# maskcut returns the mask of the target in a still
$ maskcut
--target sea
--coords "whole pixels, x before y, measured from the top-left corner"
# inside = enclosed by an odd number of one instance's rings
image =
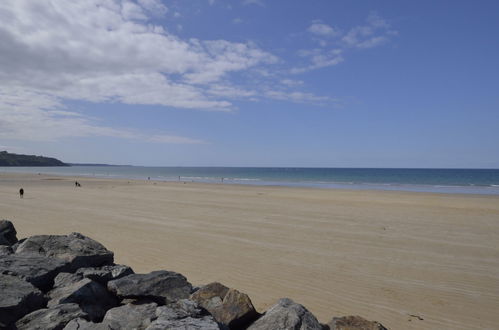
[[[304,168],[282,167],[154,167],[132,166],[85,166],[53,167],[0,167],[0,172],[37,173],[77,177],[113,178],[161,181],[174,181],[197,182],[220,184],[237,184],[271,186],[283,186],[310,187],[328,189],[381,190],[445,193],[499,195],[499,169],[415,169],[393,168]]]

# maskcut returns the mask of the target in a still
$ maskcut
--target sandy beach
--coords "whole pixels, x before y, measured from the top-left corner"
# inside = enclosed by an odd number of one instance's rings
[[[195,285],[218,281],[249,294],[258,311],[262,312],[282,297],[288,297],[304,305],[325,323],[333,316],[358,315],[380,322],[391,329],[498,329],[499,318],[499,196],[461,195],[373,191],[327,190],[304,188],[270,187],[172,182],[137,181],[78,178],[82,188],[74,187],[75,178],[38,175],[0,173],[0,218],[14,221],[19,238],[37,234],[62,234],[80,232],[101,242],[115,253],[115,261],[132,266],[137,273],[165,269],[182,273]],[[18,193],[20,187],[24,187],[25,195],[21,200]]]

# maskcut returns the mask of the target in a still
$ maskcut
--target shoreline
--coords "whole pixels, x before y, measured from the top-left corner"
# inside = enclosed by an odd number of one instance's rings
[[[116,179],[86,178],[46,175],[0,173],[0,217],[15,222],[19,238],[40,234],[66,234],[80,232],[100,242],[115,252],[116,262],[130,265],[138,274],[160,269],[176,271],[186,275],[196,285],[218,281],[228,286],[237,288],[249,295],[258,311],[263,311],[285,295],[306,306],[324,323],[332,315],[361,315],[369,319],[378,320],[390,329],[414,329],[427,328],[450,329],[493,328],[499,321],[494,309],[499,303],[499,221],[499,196],[385,191],[354,190],[195,183],[161,182]],[[25,190],[24,199],[19,198],[18,191],[21,185]],[[74,186],[75,178],[83,185],[80,189]],[[412,318],[409,314],[421,316],[424,320]]]
[[[100,173],[96,174],[72,173],[52,173],[33,170],[39,168],[25,167],[31,171],[13,170],[5,171],[6,167],[0,168],[0,174],[11,174],[46,175],[77,178],[123,180],[149,181],[174,183],[177,182],[184,182],[206,184],[238,185],[262,187],[291,187],[330,190],[376,191],[412,192],[461,195],[476,195],[499,196],[499,185],[492,184],[488,185],[455,185],[435,184],[389,183],[379,183],[333,182],[305,181],[277,181],[258,179],[222,177],[201,177],[179,176],[179,180],[175,177],[133,176]],[[82,166],[85,168],[91,168],[91,166]],[[130,167],[128,166],[114,166],[117,167]],[[42,167],[39,169],[47,169]]]

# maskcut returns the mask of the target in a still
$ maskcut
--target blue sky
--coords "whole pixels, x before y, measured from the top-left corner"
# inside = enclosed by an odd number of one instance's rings
[[[89,0],[80,2],[65,0],[5,0],[0,3],[0,148],[13,152],[54,156],[69,162],[79,162],[171,166],[433,167],[470,167],[499,168],[499,1],[344,1],[320,0],[299,1],[281,0]]]

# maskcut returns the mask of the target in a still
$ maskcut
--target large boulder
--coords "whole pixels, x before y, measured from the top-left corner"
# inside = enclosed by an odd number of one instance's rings
[[[51,288],[53,284],[53,280],[56,275],[67,268],[67,263],[62,260],[38,255],[28,254],[11,254],[9,255],[0,256],[0,273],[14,275],[19,277],[31,283],[38,288],[45,292]]]
[[[83,318],[76,318],[67,323],[65,327],[62,329],[67,330],[112,330],[106,327],[106,325],[99,323],[94,323]]]
[[[133,304],[129,304],[113,308],[108,310],[102,322],[102,324],[110,329],[137,329],[141,330],[150,325],[152,321],[156,319],[156,313],[157,303],[150,303],[148,304],[141,304],[137,305]]]
[[[173,320],[189,317],[195,318],[199,318],[205,315],[206,311],[201,308],[197,303],[191,300],[187,299],[182,299],[166,306],[159,306],[156,310],[156,314],[157,318]]]
[[[3,256],[13,254],[13,251],[11,247],[6,245],[0,245],[0,256]]]
[[[105,285],[111,280],[118,279],[135,273],[129,266],[123,265],[107,265],[99,267],[93,267],[81,268],[76,271],[76,274],[81,276],[87,278]]]
[[[15,276],[0,274],[0,329],[6,328],[20,318],[36,309],[43,308],[45,305],[46,301],[41,291],[36,288],[31,284]]]
[[[294,302],[290,299],[286,298],[282,298],[261,317],[247,328],[249,330],[271,330],[275,329],[286,330],[322,330],[323,328],[313,314],[312,314],[303,306]]]
[[[70,284],[66,286],[58,287],[48,293],[50,299],[47,306],[52,307],[59,304],[74,303],[80,305],[81,309],[88,314],[90,319],[94,321],[100,321],[108,310],[116,306],[118,302],[102,285],[89,279],[83,279],[75,283]]]
[[[169,271],[157,271],[147,274],[132,274],[119,279],[108,282],[108,289],[121,298],[143,298],[150,299],[162,305],[177,301],[181,299],[188,298],[192,290],[192,286],[182,274]]]
[[[59,330],[64,328],[67,323],[76,318],[83,317],[87,317],[86,313],[82,311],[78,305],[73,303],[67,304],[60,304],[47,309],[43,309],[37,310],[25,316],[16,322],[16,326],[18,330],[42,330],[46,329]]]
[[[78,275],[73,273],[61,272],[54,279],[53,289],[69,286],[83,279],[82,275]]]
[[[388,330],[384,326],[379,323],[375,321],[369,321],[359,316],[346,316],[342,317],[335,317],[326,325],[332,330]]]
[[[151,323],[152,324],[145,329],[147,330],[166,330],[164,329],[173,330],[217,330],[221,329],[217,323],[212,316],[205,316],[201,318],[195,318],[189,317],[181,319],[175,320],[159,318]]]
[[[40,235],[29,237],[16,247],[16,254],[38,254],[44,256],[57,258],[68,262],[70,271],[73,272],[82,267],[95,267],[113,264],[114,257],[113,252],[108,250],[101,244],[79,233],[73,233],[69,235]]]
[[[216,320],[232,329],[236,329],[241,328],[255,320],[259,315],[256,311],[249,297],[245,294],[234,289],[230,289],[217,282],[213,282],[201,288],[191,295],[191,299],[207,310]]]
[[[16,236],[17,233],[11,221],[7,220],[0,220],[0,245],[6,245],[10,246],[13,245],[18,242],[18,240]]]

